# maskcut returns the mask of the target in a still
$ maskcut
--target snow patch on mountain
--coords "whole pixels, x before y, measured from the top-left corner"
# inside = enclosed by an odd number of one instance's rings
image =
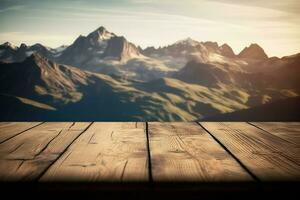
[[[195,46],[199,44],[199,42],[195,40],[191,39],[193,38],[188,37],[188,38],[181,40],[178,41],[173,44],[178,45],[182,45]]]
[[[26,51],[25,54],[26,52],[26,56],[30,56],[37,51]]]

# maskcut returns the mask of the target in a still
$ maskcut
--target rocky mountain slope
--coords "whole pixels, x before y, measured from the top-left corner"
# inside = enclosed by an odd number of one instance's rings
[[[268,58],[267,54],[264,51],[258,44],[252,44],[248,47],[246,47],[239,53],[238,57],[245,59],[252,60],[264,60]]]
[[[124,79],[131,79],[143,81],[148,81],[154,79],[163,77],[174,70],[159,60],[145,56],[140,51],[140,49],[128,41],[125,37],[117,35],[108,31],[104,27],[100,27],[86,36],[80,35],[70,46],[53,49],[37,44],[30,46],[23,44],[19,47],[13,47],[13,45],[6,43],[0,45],[0,61],[5,62],[21,62],[33,53],[37,53],[55,62],[74,66],[84,70],[88,70],[94,72],[98,72],[110,75],[114,75],[122,77]]]
[[[162,78],[147,82],[128,81],[118,77],[113,77],[106,75],[84,71],[74,67],[58,64],[37,54],[33,54],[21,63],[4,63],[0,64],[0,95],[1,102],[5,102],[1,107],[3,115],[1,120],[105,120],[161,120],[165,121],[180,120],[193,120],[222,113],[248,108],[253,105],[259,104],[263,101],[268,101],[268,98],[283,98],[289,95],[280,90],[252,91],[234,84],[225,84],[225,82],[218,82],[214,85],[208,85],[196,82],[192,83],[175,77],[171,78]]]
[[[80,36],[68,47],[55,60],[56,62],[75,66],[81,69],[113,75],[119,76],[125,79],[131,79],[145,81],[165,76],[167,73],[172,71],[172,69],[168,67],[158,60],[144,56],[136,46],[128,41],[125,37],[117,35],[108,31],[102,26],[86,36]]]
[[[0,86],[1,101],[5,102],[5,107],[1,106],[2,112],[2,120],[106,120],[137,120],[144,116],[150,119],[154,116],[163,119],[172,119],[167,117],[173,117],[179,120],[184,118],[178,114],[176,108],[172,106],[169,102],[142,91],[136,89],[128,82],[111,78],[110,76],[83,71],[77,68],[64,65],[57,64],[37,54],[33,54],[21,63],[1,63],[0,68],[1,74],[0,78],[1,88]],[[28,110],[32,110],[33,114],[28,116]],[[24,113],[21,108],[20,104],[24,104]],[[13,108],[18,108],[13,115]],[[160,116],[159,112],[164,113],[164,116]],[[49,112],[46,108],[52,108]],[[32,106],[32,109],[27,108]]]
[[[11,63],[12,62],[19,62],[23,61],[34,53],[38,53],[43,56],[53,60],[58,56],[59,52],[57,49],[53,49],[48,47],[43,46],[43,45],[38,43],[31,46],[27,46],[27,45],[23,43],[18,47],[8,42],[4,43],[5,44],[0,45],[0,61],[5,62]]]

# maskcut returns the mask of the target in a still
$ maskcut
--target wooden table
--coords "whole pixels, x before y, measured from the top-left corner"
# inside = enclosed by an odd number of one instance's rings
[[[0,179],[1,183],[10,182],[25,181],[45,183],[58,182],[128,183],[208,183],[252,183],[256,185],[278,181],[300,182],[300,122],[199,122],[176,122],[172,123],[166,122],[133,122],[0,122]]]

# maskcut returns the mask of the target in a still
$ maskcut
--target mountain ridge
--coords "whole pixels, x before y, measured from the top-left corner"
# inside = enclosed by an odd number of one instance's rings
[[[264,60],[268,58],[267,54],[265,52],[262,47],[261,47],[257,44],[256,43],[252,43],[249,47],[245,47],[238,55],[238,57],[247,59],[260,60]]]
[[[291,55],[280,58],[274,57],[269,58],[258,44],[252,44],[236,55],[227,43],[220,45],[215,42],[199,42],[190,38],[184,39],[167,46],[158,48],[151,47],[143,49],[130,42],[124,37],[110,32],[102,26],[85,36],[79,36],[70,46],[63,46],[53,49],[37,44],[30,46],[23,44],[18,48],[7,42],[0,46],[0,98],[10,107],[16,106],[21,109],[24,103],[24,110],[20,112],[3,107],[4,112],[16,112],[20,120],[25,120],[32,105],[35,113],[33,120],[157,120],[168,121],[177,120],[181,121],[202,119],[211,116],[246,109],[300,95],[300,82],[298,76],[299,72],[300,54]],[[46,108],[54,108],[49,113]]]
[[[75,43],[82,40],[85,37],[88,42],[84,42],[87,43],[91,42],[92,46],[98,46],[97,42],[105,41],[115,37],[121,37],[123,41],[128,43],[128,45],[133,47],[138,54],[144,53],[142,54],[149,55],[149,50],[156,51],[161,51],[164,49],[169,48],[175,45],[194,46],[200,45],[201,46],[205,46],[205,48],[215,51],[221,51],[225,56],[229,56],[234,57],[235,55],[231,47],[226,43],[220,46],[215,42],[208,41],[204,42],[200,42],[191,38],[187,38],[166,46],[157,48],[151,47],[147,47],[143,49],[139,48],[134,44],[127,41],[125,37],[121,36],[117,36],[117,35],[113,33],[108,31],[105,27],[101,26],[90,33],[86,36],[80,35],[72,44],[67,47],[69,47]],[[23,49],[26,47],[31,48],[37,45],[41,48],[46,49],[53,54],[56,50],[53,48],[49,48],[38,43],[31,46],[26,46],[25,44],[21,44],[20,47],[13,47],[16,49]],[[238,55],[240,57],[244,57],[244,52],[252,49],[256,49],[262,50],[265,55],[264,51],[258,44],[253,43],[249,47],[245,47]],[[32,50],[41,54],[46,57],[50,56],[35,49]],[[9,45],[14,46],[8,42],[3,43],[5,44],[0,45],[0,48]],[[50,55],[55,57],[59,57],[62,55]],[[68,64],[74,65],[74,63],[63,63]],[[54,61],[61,61],[59,59]],[[22,61],[21,59],[17,61]]]

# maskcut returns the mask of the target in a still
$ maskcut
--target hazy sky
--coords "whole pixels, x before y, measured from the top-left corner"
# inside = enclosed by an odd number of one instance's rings
[[[130,41],[143,47],[150,46],[163,46],[188,37],[201,41],[215,41],[221,44],[226,42],[238,53],[244,47],[252,43],[257,43],[261,45],[269,56],[283,56],[300,52],[300,0],[295,0],[0,0],[0,43],[9,41],[17,45],[21,43],[32,44],[39,42],[52,47],[56,47],[62,44],[71,44],[80,34],[86,35],[100,26],[104,26],[110,31],[118,35],[123,35]]]

